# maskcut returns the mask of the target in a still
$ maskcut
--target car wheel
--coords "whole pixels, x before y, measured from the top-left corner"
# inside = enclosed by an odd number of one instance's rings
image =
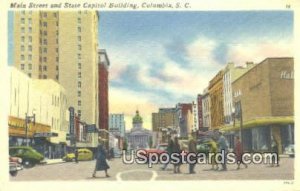
[[[18,172],[19,171],[10,171],[10,175],[14,177],[17,176]]]
[[[35,164],[31,161],[27,159],[26,158],[23,162],[24,167],[26,168],[30,168],[34,166]]]

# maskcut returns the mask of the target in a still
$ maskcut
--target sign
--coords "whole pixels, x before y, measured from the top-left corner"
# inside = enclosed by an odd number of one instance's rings
[[[39,138],[44,137],[42,138],[56,137],[58,136],[58,133],[50,132],[42,132],[40,133],[36,133],[34,134],[34,138]]]
[[[90,124],[92,125],[86,125],[86,129],[87,133],[92,133],[97,132],[97,129],[95,124]]]
[[[75,132],[75,118],[74,107],[69,107],[69,113],[70,111],[69,120],[69,132],[71,136],[74,136]],[[71,144],[74,144],[74,139],[71,139]]]

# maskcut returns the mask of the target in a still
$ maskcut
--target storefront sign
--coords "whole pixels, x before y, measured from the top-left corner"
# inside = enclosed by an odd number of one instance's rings
[[[34,136],[35,138],[39,138],[43,137],[47,138],[52,137],[58,137],[58,133],[50,132],[42,132],[40,133],[35,133]]]
[[[92,133],[97,132],[96,125],[94,124],[90,124],[92,125],[86,125],[86,129],[87,133]]]

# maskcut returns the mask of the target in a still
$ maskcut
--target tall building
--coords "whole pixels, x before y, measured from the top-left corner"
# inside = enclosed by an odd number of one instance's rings
[[[81,119],[89,124],[98,124],[98,102],[97,98],[98,84],[98,26],[99,16],[97,12],[91,11],[16,11],[14,15],[14,56],[15,66],[32,78],[47,79],[52,79],[57,81],[65,88],[68,102],[68,106],[73,106]]]
[[[109,128],[109,106],[108,101],[109,103],[108,96],[108,69],[110,64],[106,51],[103,49],[99,49],[101,50],[98,50],[99,61],[98,66],[98,109],[99,113],[98,118],[98,125],[100,129],[103,129],[108,130]],[[106,134],[106,138],[108,138],[107,136]]]
[[[109,131],[112,132],[118,132],[116,133],[120,135],[120,137],[125,137],[125,121],[124,114],[109,114]]]
[[[224,85],[223,91],[224,105],[224,112],[225,124],[232,124],[233,122],[232,116],[233,108],[232,88],[232,82],[242,75],[254,66],[254,63],[252,62],[247,62],[245,67],[239,66],[235,67],[234,64],[235,63],[228,63],[226,67],[224,69],[223,83]]]
[[[195,103],[193,100],[192,105],[193,109],[191,114],[193,115],[193,120],[192,129],[197,130],[199,129],[199,125],[198,112],[198,105],[197,100]]]
[[[198,122],[198,128],[200,131],[203,127],[203,115],[202,100],[202,96],[203,95],[199,94],[197,96],[197,106]]]
[[[203,119],[203,128],[208,129],[212,128],[211,127],[211,122],[210,105],[210,98],[208,90],[208,88],[205,88],[203,91],[202,99],[202,103]]]
[[[176,106],[176,110],[179,121],[179,128],[178,132],[180,137],[188,137],[188,133],[191,132],[192,127],[190,123],[189,124],[190,117],[188,113],[190,111],[191,114],[192,112],[192,103],[178,103]]]
[[[279,153],[282,153],[283,149],[290,144],[294,144],[294,62],[293,58],[268,58],[257,64],[237,79],[232,84],[233,96],[233,102],[235,106],[236,114],[234,126],[223,129],[229,132],[235,131],[235,134],[240,134],[242,130],[242,139],[245,151],[246,150],[263,152],[271,150],[273,140],[275,140],[279,146]]]
[[[211,128],[213,129],[217,129],[221,127],[224,123],[224,119],[223,92],[223,77],[224,73],[223,70],[222,70],[217,73],[217,74],[209,83],[209,88],[208,88],[210,99],[210,103],[211,123]]]
[[[159,112],[157,113],[152,113],[152,122],[153,140],[154,144],[157,144],[161,142],[165,142],[167,137],[167,133],[177,128],[178,126],[178,119],[175,108],[159,108]]]

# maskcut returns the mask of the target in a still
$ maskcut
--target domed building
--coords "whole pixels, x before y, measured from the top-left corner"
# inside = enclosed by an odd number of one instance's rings
[[[129,149],[135,149],[148,148],[149,146],[149,140],[152,139],[152,135],[151,131],[143,128],[143,120],[141,116],[140,117],[139,112],[137,109],[136,114],[133,118],[132,121],[133,128],[127,134],[128,145]]]

